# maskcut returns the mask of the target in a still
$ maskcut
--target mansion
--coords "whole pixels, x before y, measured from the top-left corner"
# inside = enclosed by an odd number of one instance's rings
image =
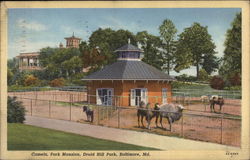
[[[18,67],[20,71],[24,71],[25,70],[27,71],[42,70],[42,66],[41,68],[39,61],[39,57],[40,53],[38,52],[30,52],[26,53],[21,53],[16,57],[18,60]],[[66,42],[66,48],[79,48],[79,43],[80,45],[81,38],[75,37],[73,32],[73,35],[71,37],[67,37],[65,38]],[[59,45],[59,48],[64,48],[63,44],[61,42]]]

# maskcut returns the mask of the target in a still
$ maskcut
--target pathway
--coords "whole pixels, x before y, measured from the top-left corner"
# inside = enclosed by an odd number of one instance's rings
[[[26,116],[26,124],[35,126],[57,130],[87,136],[103,139],[126,143],[131,144],[148,147],[157,148],[163,150],[191,150],[189,149],[196,150],[216,150],[235,149],[239,148],[234,147],[217,144],[207,142],[203,142],[174,137],[163,136],[145,132],[141,132],[128,130],[113,128],[106,127],[80,123],[69,121],[53,119],[44,118],[31,116]]]

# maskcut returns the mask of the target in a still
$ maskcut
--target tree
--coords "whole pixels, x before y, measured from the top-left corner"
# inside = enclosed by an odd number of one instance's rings
[[[151,65],[161,70],[163,65],[162,53],[159,49],[161,46],[161,41],[159,37],[152,35],[147,33],[147,31],[137,32],[136,39],[139,43],[144,52],[144,56],[142,60],[143,61],[146,63]]]
[[[205,69],[200,69],[199,74],[199,80],[204,81],[208,81],[208,78],[209,76]]]
[[[78,48],[44,48],[40,50],[40,55],[39,57],[40,63],[45,69],[43,72],[47,74],[39,74],[48,80],[56,79],[57,78],[61,77],[68,78],[77,73],[81,72],[83,65],[81,58],[81,54]]]
[[[221,75],[227,80],[234,76],[235,74],[239,74],[239,77],[241,77],[241,54],[242,56],[241,39],[242,35],[241,34],[241,13],[237,13],[235,18],[233,22],[231,24],[231,28],[227,30],[226,38],[225,43],[224,42],[225,47],[222,65],[219,70],[219,74]]]
[[[13,79],[14,75],[12,71],[10,71],[12,70],[8,68],[7,71],[7,82],[8,86],[13,84]]]
[[[8,95],[7,110],[7,122],[10,123],[23,123],[25,119],[25,109],[21,101],[17,101],[17,97],[9,97]]]
[[[80,51],[81,51],[84,62],[84,67],[91,67],[91,71],[97,70],[105,65],[109,64],[115,61],[116,59],[116,54],[114,54],[114,51],[118,48],[128,43],[128,39],[130,39],[131,43],[135,45],[136,43],[135,37],[132,33],[127,30],[123,30],[121,29],[116,31],[109,28],[104,29],[100,28],[98,30],[94,31],[91,35],[89,39],[89,43],[83,41],[80,45]]]
[[[163,67],[163,69],[167,70],[167,73],[170,74],[170,69],[172,69],[173,60],[173,56],[175,51],[175,42],[174,40],[177,32],[177,28],[176,30],[175,26],[171,20],[167,19],[165,20],[164,20],[162,24],[159,28],[160,34],[161,39],[162,37],[163,43],[163,50],[164,48],[163,57],[165,63],[166,61],[166,66]]]
[[[175,70],[178,72],[183,69],[189,68],[191,66],[195,66],[196,68],[197,76],[196,76],[198,79],[199,75],[199,71],[201,66],[211,65],[209,64],[211,63],[215,63],[213,57],[216,53],[214,50],[215,50],[215,46],[213,42],[212,43],[211,35],[208,33],[207,28],[202,26],[198,23],[194,23],[191,27],[187,28],[185,28],[183,32],[179,35],[177,46],[177,50],[175,56],[175,64],[176,62]],[[205,59],[210,56],[210,60],[208,63]],[[215,66],[208,66],[213,69],[217,67]]]

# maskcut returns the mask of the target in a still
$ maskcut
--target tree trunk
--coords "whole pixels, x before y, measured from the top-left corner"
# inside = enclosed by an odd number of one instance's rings
[[[170,61],[169,58],[167,64],[168,62],[167,66],[168,64],[168,68],[167,71],[169,76],[170,72]]]
[[[197,74],[197,81],[199,78],[199,64],[197,62],[196,66]]]

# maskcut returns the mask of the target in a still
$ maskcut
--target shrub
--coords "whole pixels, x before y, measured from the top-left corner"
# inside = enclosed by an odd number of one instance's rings
[[[238,73],[234,73],[229,79],[231,85],[234,86],[240,86],[241,84],[241,75]]]
[[[66,81],[62,78],[58,78],[53,80],[48,84],[52,87],[59,87],[64,86],[65,82]]]
[[[199,72],[199,80],[202,81],[208,81],[208,76],[209,76],[207,72],[203,69],[202,68]]]
[[[185,74],[180,75],[175,77],[178,81],[183,81],[192,82],[197,80],[198,79],[194,76],[189,75]]]
[[[221,77],[217,76],[213,76],[210,82],[210,86],[215,89],[219,89],[220,90],[224,88],[225,83],[223,79]]]
[[[22,102],[18,101],[17,101],[16,97],[10,97],[8,96],[7,113],[7,122],[10,123],[23,123],[25,119],[25,108],[23,106]]]
[[[40,81],[38,78],[32,75],[28,75],[25,79],[24,81],[24,85],[27,86],[35,86],[39,85]]]

